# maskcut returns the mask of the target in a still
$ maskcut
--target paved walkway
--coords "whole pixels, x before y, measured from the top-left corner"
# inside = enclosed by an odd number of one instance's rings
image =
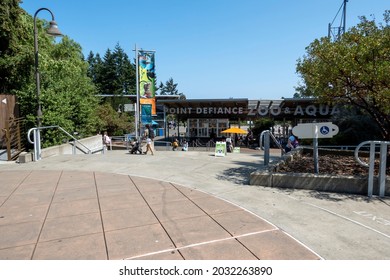
[[[226,157],[215,157],[212,152],[187,152],[157,151],[154,156],[131,155],[123,151],[110,151],[106,154],[57,156],[26,164],[0,163],[0,259],[322,259],[390,259],[390,204],[388,198],[367,200],[365,197],[294,190],[282,190],[248,185],[249,174],[262,167],[262,151],[244,150],[239,154],[230,154]]]
[[[98,172],[62,171],[1,171],[0,176],[1,187],[0,230],[2,237],[0,241],[0,259],[246,259],[317,259],[319,257],[272,224],[234,205],[205,193],[175,184],[146,178]]]
[[[0,259],[171,259],[246,259],[319,259],[318,255],[269,222],[237,206],[206,193],[173,183],[142,177],[124,175],[112,173],[88,171],[36,170],[10,171],[0,171]],[[40,163],[29,163],[22,167],[31,167]],[[104,160],[108,155],[98,155]]]

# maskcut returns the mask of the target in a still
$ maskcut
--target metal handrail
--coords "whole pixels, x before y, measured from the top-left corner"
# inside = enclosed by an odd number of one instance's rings
[[[282,146],[277,140],[276,138],[270,130],[265,130],[260,134],[259,145],[261,150],[264,150],[263,139],[265,134],[268,133],[272,139],[281,151],[282,155],[285,153],[285,152]]]
[[[284,153],[284,150],[282,146],[276,138],[272,132],[270,132],[270,135],[274,142],[279,148],[280,149],[282,154]]]
[[[72,135],[66,131],[66,130],[59,126],[43,126],[45,127],[33,128],[29,129],[28,133],[27,134],[27,139],[29,143],[34,145],[36,144],[35,142],[31,140],[31,132],[38,130],[54,128],[58,128],[60,130],[75,141],[76,142],[85,148],[88,152],[86,153],[91,154],[92,154],[93,151],[86,146]],[[84,150],[83,152],[85,153]]]
[[[368,196],[371,197],[373,193],[374,172],[375,154],[376,145],[380,145],[380,156],[379,179],[379,193],[380,197],[384,197],[385,195],[386,171],[387,149],[390,145],[390,141],[366,141],[359,144],[356,148],[354,153],[356,161],[361,165],[369,168],[368,189]],[[370,151],[369,162],[367,163],[363,161],[359,158],[359,150],[366,145],[370,145]]]

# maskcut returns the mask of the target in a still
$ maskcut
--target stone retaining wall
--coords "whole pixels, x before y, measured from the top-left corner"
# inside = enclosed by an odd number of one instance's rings
[[[60,145],[42,149],[41,154],[42,158],[48,157],[56,155],[73,154],[73,144],[69,143],[65,143],[65,144]],[[96,135],[91,137],[80,139],[79,140],[82,144],[89,148],[90,150],[100,152],[103,150],[102,136],[100,135]],[[76,154],[85,154],[85,152],[87,152],[87,149],[78,143],[76,141]],[[81,149],[82,151],[78,150]]]
[[[41,158],[45,158],[58,155],[73,154],[73,143],[66,143],[64,144],[55,146],[47,148],[41,149]],[[104,147],[102,141],[102,136],[100,135],[93,136],[77,140],[87,147],[94,153],[99,153],[99,152],[103,153],[103,149]],[[25,163],[29,162],[33,160],[33,153],[32,152],[28,153],[22,153],[19,157],[19,163]],[[89,151],[79,143],[76,142],[76,154],[84,154]]]

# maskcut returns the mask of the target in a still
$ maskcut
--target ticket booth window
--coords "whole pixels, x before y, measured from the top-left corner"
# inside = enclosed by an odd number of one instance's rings
[[[209,120],[207,119],[199,119],[198,136],[201,137],[209,137],[209,130],[208,132],[209,126]]]
[[[203,138],[208,138],[212,136],[221,137],[224,135],[220,132],[228,128],[229,124],[229,120],[227,119],[188,119],[188,128],[187,135],[192,138],[196,137]]]
[[[187,132],[187,136],[191,138],[195,138],[198,137],[198,119],[188,119]]]
[[[217,138],[217,119],[210,119],[209,122],[209,137],[215,139],[216,136]]]
[[[218,131],[217,135],[218,137],[222,137],[223,136],[222,131],[227,129],[229,124],[229,120],[227,119],[218,119],[218,124],[217,131]]]

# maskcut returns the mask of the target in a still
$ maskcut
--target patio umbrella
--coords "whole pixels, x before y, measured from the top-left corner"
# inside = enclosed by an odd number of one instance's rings
[[[227,129],[221,132],[222,133],[232,133],[243,134],[247,134],[247,131],[237,127],[233,127],[228,129]]]

